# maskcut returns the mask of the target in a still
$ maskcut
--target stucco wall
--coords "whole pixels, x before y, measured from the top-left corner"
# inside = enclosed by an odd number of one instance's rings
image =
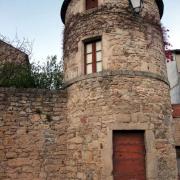
[[[180,68],[179,70],[180,66],[180,55],[177,54],[172,52],[173,54],[173,61],[169,61],[167,62],[166,63],[168,78],[170,84],[170,88],[171,102],[173,104],[180,104],[180,73],[179,75]]]
[[[175,54],[175,59],[177,63],[177,67],[179,74],[180,72],[180,54]]]
[[[67,97],[65,91],[53,91],[51,92],[47,90],[16,89],[0,88],[0,179],[17,180],[54,180],[65,179],[66,139],[66,105]]]

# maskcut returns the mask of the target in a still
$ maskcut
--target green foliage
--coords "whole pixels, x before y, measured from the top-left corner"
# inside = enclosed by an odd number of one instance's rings
[[[30,67],[27,67],[27,65],[17,64],[11,63],[7,63],[5,64],[0,66],[0,87],[9,87],[26,88],[30,87],[34,88],[35,86],[33,77],[31,75]]]
[[[0,87],[7,87],[26,88],[30,88],[51,89],[59,89],[62,87],[63,83],[63,70],[62,63],[57,63],[57,58],[56,56],[52,56],[47,58],[47,62],[42,65],[38,64],[40,63],[28,65],[30,66],[20,64],[8,63],[5,64],[0,66]]]
[[[62,61],[61,63],[57,63],[57,57],[55,56],[50,56],[52,57],[47,57],[47,61],[46,64],[41,65],[37,64],[32,64],[31,71],[32,69],[32,74],[34,78],[35,86],[42,89],[59,89],[62,87],[63,81],[63,72]]]

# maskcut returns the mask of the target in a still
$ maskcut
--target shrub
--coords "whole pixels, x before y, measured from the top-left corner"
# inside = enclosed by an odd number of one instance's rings
[[[47,62],[45,64],[41,65],[39,63],[35,64],[35,63],[29,65],[29,66],[21,64],[9,63],[4,64],[0,66],[0,87],[7,87],[26,88],[30,88],[51,89],[59,89],[62,87],[63,83],[63,70],[62,63],[57,63],[57,58],[56,56],[52,56],[47,58]]]

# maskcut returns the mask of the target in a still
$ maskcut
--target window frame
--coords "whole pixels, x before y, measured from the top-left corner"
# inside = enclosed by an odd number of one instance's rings
[[[86,75],[94,73],[97,73],[97,65],[99,63],[101,63],[101,68],[103,69],[102,51],[102,39],[100,38],[94,38],[96,39],[89,40],[84,42],[84,74]],[[87,63],[87,56],[88,54],[92,54],[92,63]],[[89,65],[92,64],[92,71],[91,73],[87,73],[87,65]],[[92,45],[92,52],[88,53],[87,52],[87,45],[90,44]],[[97,42],[100,42],[101,44],[101,50],[97,50],[96,47]],[[101,60],[99,61],[97,61],[97,53],[100,52],[101,52]],[[102,71],[98,71],[99,72],[103,71],[101,70]]]

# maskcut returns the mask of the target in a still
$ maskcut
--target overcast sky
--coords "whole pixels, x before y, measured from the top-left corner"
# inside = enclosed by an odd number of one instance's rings
[[[59,60],[62,55],[62,43],[63,25],[60,18],[60,10],[63,0],[10,0],[0,0],[0,23],[1,21],[0,29],[0,33],[12,39],[14,38],[17,33],[20,40],[24,37],[27,38],[31,41],[34,41],[33,52],[33,59],[40,61],[45,58],[49,55],[58,55]],[[173,46],[173,48],[180,48],[180,0],[164,0],[165,7],[165,11],[162,20],[163,24],[170,30],[169,34],[171,43]]]

